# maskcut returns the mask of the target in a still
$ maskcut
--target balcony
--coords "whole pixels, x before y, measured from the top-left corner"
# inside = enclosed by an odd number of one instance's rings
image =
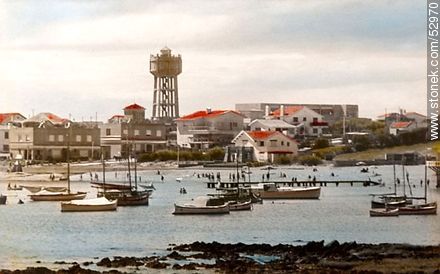
[[[319,121],[314,121],[310,123],[310,126],[313,127],[327,127],[328,125],[328,123],[327,122]]]

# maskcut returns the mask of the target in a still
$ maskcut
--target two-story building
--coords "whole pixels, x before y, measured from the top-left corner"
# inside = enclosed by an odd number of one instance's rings
[[[250,132],[251,131],[278,131],[288,136],[293,137],[295,136],[298,130],[298,127],[288,123],[282,120],[273,119],[271,120],[261,119],[257,119],[252,121],[249,125]]]
[[[167,135],[169,128],[166,124],[158,122],[152,122],[146,119],[145,118],[145,108],[137,104],[132,104],[124,108],[124,115],[115,115],[108,120],[108,122],[100,126],[101,132],[101,141],[106,158],[121,157],[127,157],[129,152],[137,154],[152,152],[167,148]]]
[[[99,128],[95,125],[88,125],[72,122],[66,119],[61,118],[51,113],[41,113],[23,121],[20,126],[11,126],[9,133],[10,149],[13,159],[19,155],[25,160],[60,161],[66,161],[68,148],[70,146],[70,152],[69,157],[73,160],[87,160],[93,157],[100,158],[100,133]]]
[[[9,129],[13,124],[18,123],[26,119],[24,116],[19,113],[0,113],[0,158],[8,158],[10,157],[9,152],[10,152],[9,145]]]
[[[293,139],[289,137],[278,131],[241,131],[232,141],[235,147],[240,148],[252,148],[253,154],[253,160],[260,162],[274,162],[277,158],[282,156],[292,158],[298,154],[298,146],[297,142]],[[236,151],[241,151],[240,149]],[[238,157],[240,158],[240,154]]]
[[[271,119],[277,119],[282,120],[296,127],[295,135],[297,138],[308,137],[308,136],[317,137],[321,136],[328,127],[328,123],[323,120],[323,116],[307,107],[303,106],[289,106],[285,107],[282,105],[281,107],[273,111],[268,118]]]
[[[212,110],[208,108],[207,110],[198,111],[180,118],[176,119],[177,129],[177,143],[180,147],[198,149],[207,149],[216,146],[223,146],[228,145],[237,133],[243,130],[243,124],[244,116],[236,111],[230,110]]]

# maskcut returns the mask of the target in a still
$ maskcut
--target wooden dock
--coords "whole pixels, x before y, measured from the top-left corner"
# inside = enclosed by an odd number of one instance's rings
[[[342,185],[359,186],[365,186],[363,187],[380,185],[380,183],[375,181],[365,180],[336,180],[334,181],[294,181],[296,182],[288,181],[271,181],[267,182],[255,181],[248,182],[250,181],[230,182],[214,182],[216,181],[205,182],[208,188],[237,188],[238,185],[243,186],[262,183],[275,183],[276,185],[294,187],[318,186],[325,187],[333,184],[336,186]]]

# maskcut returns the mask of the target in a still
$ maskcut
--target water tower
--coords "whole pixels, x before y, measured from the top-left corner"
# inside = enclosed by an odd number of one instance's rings
[[[153,120],[159,120],[163,119],[168,120],[180,117],[179,116],[178,91],[178,85],[177,76],[182,72],[182,61],[180,55],[172,55],[171,50],[167,47],[160,50],[160,54],[150,56],[150,71],[154,76],[154,88],[153,111],[152,116]]]

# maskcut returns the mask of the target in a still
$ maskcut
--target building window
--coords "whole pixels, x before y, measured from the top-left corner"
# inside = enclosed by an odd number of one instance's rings
[[[134,135],[137,136],[139,136],[139,130],[135,129],[134,131]]]
[[[26,141],[30,141],[30,137],[27,135],[25,135],[25,139]]]
[[[146,135],[149,136],[151,136],[151,130],[147,129],[146,131]]]
[[[264,141],[260,141],[259,144],[259,146],[264,146]]]
[[[293,117],[293,122],[298,122],[298,117]]]
[[[9,145],[3,145],[3,150],[4,152],[8,152],[9,150]]]
[[[290,142],[288,142],[285,144],[289,147],[290,146]]]
[[[313,120],[314,123],[318,122],[318,118],[316,117],[314,117]]]
[[[305,117],[303,117],[303,121],[307,121],[307,118]]]
[[[80,135],[76,135],[76,142],[81,142],[82,140],[82,136]]]
[[[64,140],[64,136],[62,135],[58,135],[58,142],[63,142]]]
[[[49,140],[50,142],[54,142],[55,140],[55,135],[49,135]]]
[[[108,128],[106,130],[106,136],[112,135],[111,134],[111,130],[112,129]]]
[[[318,133],[318,129],[317,128],[313,128],[313,133],[316,134]]]
[[[4,132],[4,139],[9,139],[9,132]]]
[[[270,140],[270,146],[272,147],[276,147],[277,145],[277,140]]]
[[[281,141],[281,146],[284,146],[284,141]]]
[[[157,130],[156,132],[156,136],[159,137],[163,136],[162,135],[162,131],[161,130]]]
[[[123,134],[127,135],[128,133],[128,129],[124,129],[123,132]]]
[[[92,142],[92,136],[91,135],[87,135],[87,142]]]

